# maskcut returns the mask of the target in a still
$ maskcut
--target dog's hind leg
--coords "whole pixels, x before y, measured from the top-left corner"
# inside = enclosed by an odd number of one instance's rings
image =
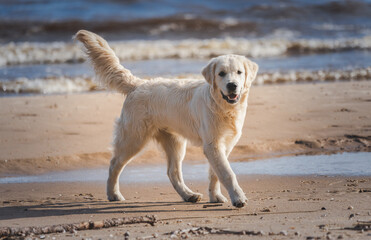
[[[125,199],[120,192],[119,185],[119,177],[124,168],[129,162],[144,146],[147,142],[148,136],[145,131],[140,132],[144,135],[137,134],[139,133],[132,130],[132,126],[128,123],[125,127],[123,123],[118,122],[116,128],[116,134],[114,142],[114,149],[113,156],[110,163],[109,176],[107,182],[107,196],[109,201],[124,201]]]
[[[161,131],[156,135],[156,139],[161,145],[165,151],[167,156],[167,165],[168,169],[167,173],[170,180],[174,188],[183,199],[184,201],[189,202],[198,202],[202,199],[202,194],[194,192],[187,187],[184,182],[182,172],[182,162],[184,158],[186,150],[186,141],[182,138],[164,131]]]
[[[227,198],[222,195],[220,186],[220,182],[218,178],[214,172],[211,166],[209,168],[209,194],[210,202],[215,203],[223,203],[228,202]]]

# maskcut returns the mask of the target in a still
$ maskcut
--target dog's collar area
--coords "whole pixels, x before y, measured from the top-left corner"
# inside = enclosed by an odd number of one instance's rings
[[[237,103],[239,101],[240,97],[240,95],[237,95],[233,93],[229,95],[228,96],[223,93],[224,92],[220,91],[224,100],[226,100],[228,103],[233,104]],[[232,98],[232,99],[230,98],[231,96]]]

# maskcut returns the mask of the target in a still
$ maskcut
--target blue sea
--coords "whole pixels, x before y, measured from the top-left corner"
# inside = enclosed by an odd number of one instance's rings
[[[252,1],[234,0],[227,1],[163,0],[28,0],[1,0],[0,5],[0,95],[4,97],[12,95],[27,94],[58,94],[97,91],[93,71],[87,63],[79,45],[71,39],[79,29],[86,29],[99,34],[106,38],[124,65],[138,76],[148,78],[160,76],[179,78],[196,77],[201,78],[200,70],[210,58],[218,55],[230,53],[245,55],[260,64],[260,71],[255,84],[296,84],[304,82],[362,81],[371,80],[371,1],[285,0]]]

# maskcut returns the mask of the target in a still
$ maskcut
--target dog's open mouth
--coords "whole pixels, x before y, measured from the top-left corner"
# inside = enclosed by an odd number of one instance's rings
[[[233,93],[232,93],[228,95],[225,95],[221,90],[221,92],[223,99],[225,99],[228,103],[233,104],[237,102],[238,102],[238,101],[240,97],[240,95]]]

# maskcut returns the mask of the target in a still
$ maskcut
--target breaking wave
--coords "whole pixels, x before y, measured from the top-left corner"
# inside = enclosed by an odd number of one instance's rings
[[[296,54],[306,54],[336,52],[354,50],[371,50],[371,36],[367,36],[362,38],[330,39],[301,39],[297,40],[277,39],[245,39],[241,38],[207,39],[205,40],[193,39],[174,41],[168,40],[153,40],[109,42],[111,46],[121,60],[142,60],[167,58],[184,59],[205,59],[224,54],[232,53],[244,55],[257,58],[289,55]],[[25,42],[23,43],[9,43],[0,46],[0,66],[24,64],[42,64],[83,62],[86,59],[78,44],[60,42],[46,43],[35,43]]]
[[[34,93],[41,94],[70,93],[86,92],[99,90],[101,89],[94,81],[91,77],[55,77],[51,78],[40,78],[34,79],[22,78],[18,78],[11,81],[0,81],[0,93]],[[263,73],[258,74],[257,78],[254,82],[255,85],[278,84],[308,82],[322,82],[345,81],[350,81],[371,80],[371,67],[363,68],[349,70],[329,70],[307,71],[293,71],[285,72]],[[172,77],[175,79],[196,78],[201,79],[203,76],[196,74],[183,74]]]
[[[67,93],[74,93],[92,91],[97,89],[97,85],[93,82],[91,78],[76,77],[74,78],[63,77],[47,78],[27,79],[29,78],[21,77],[23,78],[18,78],[11,81],[4,81],[0,82],[0,92],[7,93],[29,93],[44,94]]]
[[[306,71],[292,71],[284,72],[264,73],[258,74],[255,84],[261,85],[268,84],[288,83],[311,82],[323,82],[346,81],[350,81],[371,80],[371,66],[366,68],[362,68],[349,70],[328,70]]]

